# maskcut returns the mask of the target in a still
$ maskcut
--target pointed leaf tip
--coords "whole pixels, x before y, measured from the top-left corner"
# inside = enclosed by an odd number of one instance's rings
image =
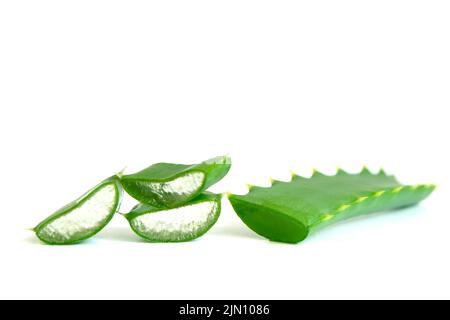
[[[127,166],[124,166],[123,169],[116,173],[115,176],[119,178],[119,179],[123,177],[124,175],[125,170],[126,172]]]
[[[119,214],[127,220],[129,221],[131,220],[133,216],[132,217],[131,212],[127,213],[120,213],[119,211]]]
[[[219,156],[209,159],[203,162],[203,163],[210,164],[224,165],[228,165],[231,164],[231,157],[227,154],[228,155]]]

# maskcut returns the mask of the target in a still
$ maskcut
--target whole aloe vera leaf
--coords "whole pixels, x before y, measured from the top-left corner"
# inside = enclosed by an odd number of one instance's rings
[[[245,195],[228,194],[229,199],[234,209],[243,222],[251,229],[257,233],[273,241],[292,243],[297,243],[305,239],[309,233],[337,221],[360,215],[404,207],[416,204],[430,195],[435,190],[435,185],[422,185],[408,186],[400,184],[394,176],[386,175],[383,169],[375,175],[365,168],[358,174],[351,174],[339,170],[335,176],[326,176],[316,171],[311,178],[304,178],[294,174],[290,182],[272,181],[272,186],[267,188],[259,187],[250,187],[249,193]]]
[[[60,209],[40,223],[38,226],[33,229],[40,240],[48,244],[57,245],[64,245],[77,243],[93,236],[103,229],[110,221],[119,208],[122,198],[123,190],[118,178],[114,176],[102,182],[90,190],[79,198]]]
[[[164,207],[168,208],[175,207],[192,200],[208,188],[223,178],[228,172],[231,166],[231,159],[227,156],[221,156],[203,162],[199,164],[189,165],[166,163],[157,163],[139,172],[121,177],[121,182],[125,190],[129,194],[140,202],[150,204],[156,207]]]
[[[179,207],[163,209],[146,204],[139,204],[129,213],[125,215],[132,229],[136,234],[150,242],[181,242],[193,240],[203,235],[215,224],[219,217],[221,209],[221,195],[209,193],[203,193],[194,200]]]

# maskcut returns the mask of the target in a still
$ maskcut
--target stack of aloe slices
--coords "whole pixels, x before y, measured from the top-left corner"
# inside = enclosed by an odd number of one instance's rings
[[[220,215],[221,207],[221,195],[213,194],[205,191],[211,186],[222,179],[228,172],[231,166],[231,159],[226,156],[211,159],[196,165],[186,165],[163,163],[153,165],[137,173],[121,177],[121,182],[127,193],[141,202],[129,213],[125,215],[128,220],[133,231],[146,240],[158,242],[173,242],[188,241],[199,237],[208,231],[215,223]]]
[[[129,213],[124,215],[135,233],[148,241],[157,242],[177,242],[193,240],[203,235],[216,223],[221,211],[221,195],[205,191],[211,186],[222,179],[228,172],[231,166],[231,161],[229,157],[223,156],[211,159],[195,165],[187,165],[167,163],[161,163],[155,164],[135,174],[127,175],[118,174],[103,181],[79,198],[57,211],[33,229],[40,240],[48,244],[73,244],[89,238],[101,231],[111,220],[114,215],[119,211],[123,190],[140,202]]]

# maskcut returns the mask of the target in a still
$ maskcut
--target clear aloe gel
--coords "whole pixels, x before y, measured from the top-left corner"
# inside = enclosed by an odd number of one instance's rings
[[[157,163],[139,172],[129,175],[125,175],[121,177],[121,182],[127,193],[139,201],[157,207],[164,207],[169,208],[176,207],[195,198],[214,184],[221,180],[228,172],[231,166],[231,159],[227,156],[221,156],[193,165],[188,165],[168,163]]]
[[[33,229],[40,240],[48,244],[58,245],[73,244],[92,237],[104,228],[118,210],[122,198],[123,190],[118,178],[116,177],[111,177],[96,186],[79,198],[60,209],[40,223],[38,226]]]
[[[150,242],[180,242],[193,240],[203,235],[215,224],[219,217],[221,209],[221,195],[209,193],[203,193],[194,200],[186,204],[173,208],[159,208],[146,204],[139,204],[129,213],[125,215],[133,231],[139,236]]]

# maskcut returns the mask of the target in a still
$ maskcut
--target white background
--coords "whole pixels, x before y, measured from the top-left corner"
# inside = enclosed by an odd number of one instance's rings
[[[304,298],[450,298],[449,172],[450,40],[450,3],[446,1],[166,1],[15,1],[0,2],[0,133],[1,145],[0,298],[225,298],[299,299]],[[193,242],[177,244],[152,244],[139,241],[121,216],[93,239],[77,246],[55,247],[42,245],[27,228],[34,227],[38,222],[100,181],[128,165],[128,174],[158,161],[193,163],[228,152],[234,163],[229,175],[211,190],[218,192],[245,192],[247,183],[267,185],[270,177],[287,180],[290,169],[308,175],[313,167],[331,174],[337,165],[355,172],[365,163],[374,171],[382,165],[405,183],[438,183],[438,190],[418,207],[390,214],[377,214],[332,226],[296,245],[272,243],[254,234],[241,223],[225,199],[220,221],[207,235]],[[127,211],[135,202],[127,198],[121,211]]]

